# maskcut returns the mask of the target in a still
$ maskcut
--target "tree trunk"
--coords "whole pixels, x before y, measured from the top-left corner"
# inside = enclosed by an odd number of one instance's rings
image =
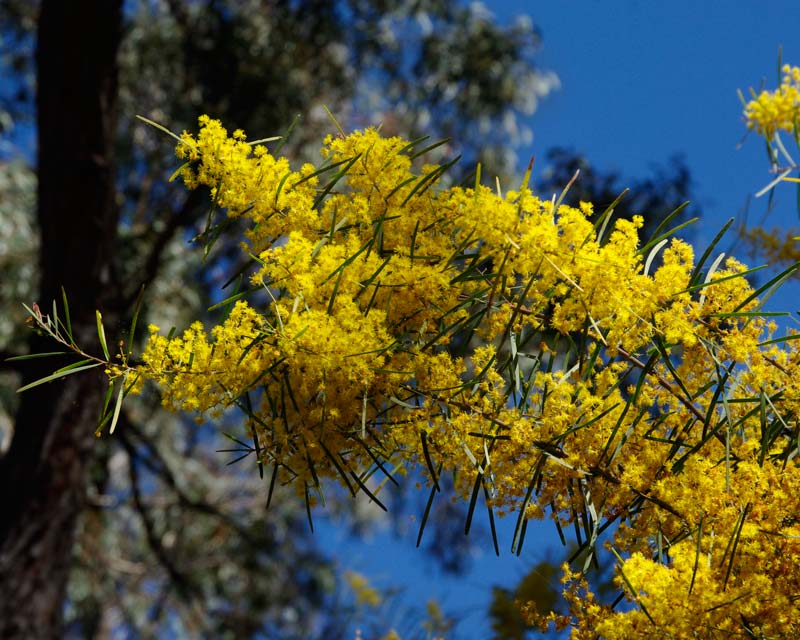
[[[121,37],[122,0],[42,0],[38,32],[37,65],[38,90],[38,220],[40,235],[40,305],[44,314],[50,313],[53,299],[60,302],[62,285],[68,296],[76,341],[91,348],[95,344],[94,309],[104,307],[111,323],[116,310],[108,308],[117,218],[114,196],[115,168],[113,158],[117,94],[117,53]],[[84,505],[88,468],[92,460],[94,431],[104,391],[100,375],[74,375],[22,393],[11,446],[0,466],[0,638],[61,638],[64,601],[77,517]],[[53,359],[32,360],[24,369],[24,383],[45,376],[59,365]],[[55,346],[34,337],[31,351],[53,351]]]

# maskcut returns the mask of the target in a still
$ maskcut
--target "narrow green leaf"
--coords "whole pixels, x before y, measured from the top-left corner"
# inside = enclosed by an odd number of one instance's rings
[[[368,396],[368,388],[365,388],[362,404],[361,421],[361,439],[366,438],[367,418]]]
[[[597,234],[596,232],[597,241],[600,242],[604,236],[606,228],[610,221],[612,215],[620,201],[631,191],[626,187],[604,211],[603,211],[594,224]],[[588,237],[584,242],[584,243],[588,241]]]
[[[55,373],[17,389],[17,393],[20,393],[35,387],[69,375],[97,367],[106,364],[104,363],[94,363],[87,365],[62,369]]]
[[[126,375],[122,379],[119,384],[119,389],[109,431],[110,435],[114,433],[119,417],[124,396]]]
[[[361,296],[364,291],[366,291],[389,263],[393,256],[391,253],[384,260],[374,273],[365,280],[359,283],[361,288],[352,299],[357,300]]]
[[[313,172],[304,176],[291,186],[293,188],[315,177],[317,177],[351,161],[350,157],[342,160],[324,164]],[[292,173],[288,173],[284,178],[288,178]],[[280,184],[282,185],[283,179]],[[276,203],[277,201],[277,195],[276,197]]]
[[[658,238],[660,235],[670,222],[686,209],[690,203],[687,201],[680,205],[665,217],[653,233],[653,237],[649,240],[648,244],[652,243],[654,238]],[[664,235],[672,235],[673,232],[668,232]]]
[[[252,449],[250,445],[246,443],[229,433],[223,431],[222,434],[229,439],[244,448],[250,450]]]
[[[511,546],[511,552],[519,556],[521,552],[524,541],[527,521],[526,511],[531,499],[536,482],[537,473],[533,473],[528,485],[525,497],[520,505]],[[537,463],[537,469],[544,457],[540,454]]]
[[[730,558],[726,570],[725,577],[723,583],[723,589],[726,588],[733,566],[734,560],[743,526],[751,505],[748,502],[743,509],[737,521],[736,528],[726,547],[725,553],[723,555],[722,562],[724,563],[730,549]]]
[[[207,259],[216,243],[226,230],[233,225],[236,218],[232,217],[227,217],[220,224],[208,226],[206,232],[199,237],[204,241],[203,252],[203,261]],[[209,215],[209,224],[215,209],[212,209]],[[214,207],[217,207],[215,202]]]
[[[521,192],[528,189],[530,179],[535,160],[535,156],[532,155],[529,160],[523,179],[520,189]]]
[[[742,272],[734,273],[726,276],[687,287],[683,292],[695,292],[710,286],[724,282],[731,279],[742,278],[767,268],[768,265],[761,265]],[[738,307],[741,308],[742,304]]]
[[[353,254],[346,259],[323,280],[322,284],[327,283],[331,278],[339,273],[357,259],[364,251],[368,250],[372,243],[372,239],[370,239]]]
[[[324,443],[323,439],[318,439],[318,443],[342,478],[344,483],[353,497],[355,497],[356,493],[348,478],[342,466]],[[345,461],[345,466],[349,472],[351,470],[348,468]]]
[[[411,160],[413,160],[429,152],[438,147],[450,142],[451,138],[448,137],[433,143],[426,147],[418,151],[416,151],[409,156]]]
[[[309,524],[310,530],[312,533],[314,532],[313,521],[311,513],[311,508],[308,482],[304,480],[304,488],[305,502],[308,522]]]
[[[56,301],[53,299],[52,308],[52,325],[57,335],[60,331],[60,325],[62,324],[59,319]]]
[[[279,468],[277,463],[273,463],[273,470],[270,478],[270,482],[267,499],[266,505],[266,509],[269,509],[272,499],[275,485]]]
[[[69,306],[65,290],[64,290],[63,286],[61,287],[62,299],[65,316],[65,328],[69,339],[71,344],[74,344],[70,313]]]
[[[88,358],[87,359],[83,359],[70,364],[60,368],[53,373],[62,373],[84,365],[93,362],[93,360]],[[100,364],[105,364],[103,363],[97,363]]]
[[[700,259],[695,266],[690,281],[690,285],[693,285],[700,281],[703,267],[716,246],[733,223],[735,218],[731,217],[716,235],[704,252]]]
[[[413,405],[399,399],[394,396],[389,396],[389,400],[393,403],[408,409],[412,410],[416,410],[420,408],[419,406]],[[398,373],[403,373],[401,372],[395,372]]]
[[[762,388],[759,392],[759,423],[761,430],[761,445],[759,453],[759,466],[763,467],[769,445],[769,429],[767,417],[766,396]]]
[[[362,154],[359,153],[347,162],[343,169],[333,176],[333,177],[325,186],[315,199],[312,208],[317,209],[325,198],[339,181],[343,178],[357,161],[361,158]]]
[[[478,496],[483,482],[483,472],[478,471],[471,496],[466,520],[464,534],[468,535],[470,531]],[[476,467],[481,468],[476,463]]]
[[[230,466],[246,458],[254,452],[251,450],[249,450],[240,456],[233,459],[226,463],[226,466]],[[223,450],[219,450],[217,451],[221,451]]]
[[[109,381],[108,388],[104,398],[104,402],[99,421],[95,431],[95,436],[100,437],[103,428],[110,418],[110,414],[107,413],[111,398],[113,395],[114,385],[113,381]]]
[[[417,183],[411,191],[405,198],[402,203],[402,206],[406,205],[410,199],[416,195],[419,191],[420,195],[436,180],[459,161],[461,157],[460,155],[444,164],[434,169],[420,180]]]
[[[742,308],[754,299],[763,297],[771,288],[776,287],[796,271],[800,266],[800,262],[795,262],[756,290],[736,307],[738,309]]]
[[[424,529],[428,519],[435,496],[438,490],[436,486],[432,486],[420,524],[420,527],[416,543],[416,547],[419,548],[423,535]]]
[[[108,405],[111,404],[111,398],[114,394],[114,381],[109,379],[108,384],[108,391],[106,391],[106,396],[103,402],[103,409],[100,413],[101,420],[105,420],[107,416],[106,415],[108,411]]]
[[[692,574],[688,591],[689,595],[691,595],[694,587],[696,575],[699,563],[703,530],[703,515],[701,514],[697,533],[697,537],[695,557]]]
[[[411,153],[414,147],[425,141],[431,137],[428,135],[424,135],[408,142],[407,144],[397,151],[398,154]]]
[[[338,130],[342,137],[346,137],[346,133],[342,127],[333,115],[326,105],[322,104],[323,108],[328,116],[332,121]]]
[[[42,319],[42,315],[40,311],[35,311],[30,307],[24,303],[21,303],[23,307],[30,316],[38,321]],[[38,310],[38,306],[34,301],[33,306]]]
[[[643,275],[648,275],[651,266],[653,261],[661,248],[669,242],[669,238],[664,238],[651,249],[646,259],[643,271]]]
[[[420,223],[418,219],[415,224],[414,230],[412,233],[410,241],[410,247],[409,256],[412,261],[415,259],[416,241]]]
[[[761,347],[766,346],[773,344],[800,339],[800,333],[777,338],[775,338],[759,343],[757,346]]]
[[[408,178],[401,182],[397,185],[384,197],[384,201],[388,203],[392,197],[394,195],[401,189],[407,185],[416,181],[419,179],[416,175]]]
[[[747,106],[747,101],[744,96],[744,95],[741,90],[737,88],[737,96],[738,96],[743,108]]]
[[[222,307],[230,305],[244,297],[249,294],[256,290],[254,289],[245,289],[237,292],[217,303],[208,308],[208,311],[213,311]]]
[[[149,125],[168,135],[173,138],[180,143],[185,145],[190,146],[188,142],[185,141],[179,136],[160,124],[143,116],[137,114],[135,117],[140,120]]]
[[[372,448],[359,438],[355,438],[358,443],[363,447],[374,462],[377,468],[381,470],[385,477],[389,479],[395,486],[399,487],[401,485],[398,481],[389,471],[372,450]]]
[[[280,137],[280,141],[273,152],[273,155],[277,157],[283,147],[290,137],[299,122],[301,118],[301,114],[296,114],[291,123],[284,134]]]
[[[102,322],[102,316],[99,310],[96,313],[96,320],[98,336],[103,352],[107,361],[111,360],[108,348],[107,346],[105,334]]]
[[[338,290],[343,276],[344,270],[340,269],[332,291],[327,309],[327,315],[332,315],[336,298],[338,294]]]
[[[745,318],[764,317],[780,317],[791,316],[790,312],[770,312],[760,311],[748,312],[739,311],[735,312],[725,312],[708,314],[708,318],[720,318],[741,317]]]
[[[17,356],[10,357],[5,360],[6,362],[15,361],[20,361],[53,356],[58,355],[63,355],[69,352],[57,351],[55,352],[50,352],[36,353]]]
[[[237,365],[241,364],[253,348],[265,340],[266,340],[269,335],[269,333],[259,332],[247,345],[242,351],[237,361]],[[270,370],[274,368],[274,364],[267,369]],[[259,380],[264,374],[260,374],[258,378]]]
[[[353,478],[358,484],[362,491],[385,512],[389,512],[387,508],[367,486],[355,472],[351,470],[348,470]]]
[[[128,336],[128,346],[127,355],[130,356],[132,352],[139,315],[143,301],[145,289],[145,285],[142,285],[137,296]]]
[[[772,209],[772,201],[774,197],[774,187],[781,182],[791,173],[792,169],[790,168],[784,170],[779,174],[764,187],[755,194],[756,198],[763,196],[764,194],[769,193],[768,204],[767,210]]]
[[[427,440],[427,432],[421,429],[420,433],[424,456],[431,478],[434,487],[436,491],[441,491],[438,481],[438,476],[434,470],[432,459],[429,450]]]
[[[699,217],[694,217],[654,238],[642,247],[641,247],[637,253],[644,256],[652,247],[663,239],[668,238],[674,235],[679,231],[693,224],[699,220]]]
[[[251,146],[277,141],[282,139],[282,136],[272,136],[270,137],[264,138],[251,141],[247,141],[247,144]]]
[[[283,175],[281,179],[278,184],[275,195],[274,201],[274,205],[277,209],[280,195],[287,180],[291,176],[292,172],[290,171]],[[308,176],[302,180],[298,181],[295,185],[300,184],[303,180],[312,178]]]
[[[550,502],[550,509],[554,516],[554,521],[559,538],[562,546],[567,547],[567,542],[566,537],[562,528],[560,519],[558,517],[558,512],[556,509],[554,502]]]
[[[187,161],[178,167],[170,176],[167,182],[173,182],[183,171],[187,167],[191,164],[191,161]]]
[[[498,540],[493,510],[490,504],[490,497],[488,489],[485,482],[482,482],[485,501],[487,508],[493,544],[496,556],[499,557],[500,555]]]
[[[568,192],[578,178],[580,174],[579,168],[575,173],[570,179],[556,200],[553,207],[553,211],[557,213],[560,207]]]

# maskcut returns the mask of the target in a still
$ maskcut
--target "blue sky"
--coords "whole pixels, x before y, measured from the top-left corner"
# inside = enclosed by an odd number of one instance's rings
[[[561,89],[544,100],[529,122],[534,132],[533,145],[519,151],[521,159],[533,154],[542,159],[547,148],[557,145],[579,149],[598,169],[617,170],[632,178],[648,175],[650,167],[679,152],[686,158],[704,217],[693,233],[697,244],[704,247],[729,217],[741,215],[749,198],[769,181],[767,160],[762,141],[752,135],[737,149],[745,134],[737,89],[758,88],[763,80],[774,89],[779,46],[783,47],[783,61],[800,65],[800,3],[796,0],[727,1],[575,0],[568,2],[519,2],[507,1],[485,3],[500,21],[509,21],[519,14],[528,14],[543,34],[543,48],[537,60],[541,67],[555,72],[561,80]],[[382,585],[399,584],[407,589],[407,600],[423,606],[428,597],[437,597],[447,609],[462,618],[454,637],[475,640],[491,637],[486,612],[493,584],[511,586],[544,555],[559,547],[551,526],[530,533],[521,559],[509,554],[513,525],[509,518],[500,525],[501,558],[495,558],[488,540],[481,540],[469,573],[453,581],[438,574],[431,559],[413,548],[417,524],[410,524],[406,538],[398,542],[388,535],[377,535],[370,541],[353,543],[336,527],[323,527],[326,547],[346,566],[362,570]],[[799,226],[794,191],[788,185],[780,190],[768,225]],[[750,221],[760,221],[767,206],[764,198],[750,202]],[[772,305],[785,308],[795,302],[785,294]]]
[[[531,118],[535,137],[531,152],[539,154],[552,145],[570,146],[581,151],[598,167],[618,169],[628,176],[642,175],[651,164],[665,161],[673,153],[683,153],[694,178],[699,202],[706,215],[697,241],[713,237],[714,227],[742,211],[748,198],[768,181],[763,143],[752,135],[736,150],[745,133],[736,89],[758,88],[763,79],[774,88],[779,45],[783,48],[783,61],[800,64],[800,2],[770,0],[715,2],[620,0],[609,2],[578,0],[569,3],[521,2],[489,2],[496,16],[504,21],[519,13],[527,13],[542,31],[544,45],[538,63],[560,75],[561,89],[542,102],[539,111]],[[751,213],[760,216],[765,206],[759,201],[751,204]]]

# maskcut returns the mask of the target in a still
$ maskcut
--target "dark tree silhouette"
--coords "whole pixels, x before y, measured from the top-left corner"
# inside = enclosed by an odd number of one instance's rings
[[[41,300],[59,300],[62,286],[71,292],[72,321],[76,339],[91,345],[96,339],[93,328],[95,309],[105,309],[111,322],[117,310],[106,294],[112,290],[112,260],[117,222],[114,195],[115,167],[113,149],[116,130],[117,82],[117,54],[122,33],[122,0],[83,0],[71,3],[46,0],[41,5],[36,62],[39,81],[37,98],[38,156],[38,224],[41,231],[40,286]],[[76,520],[84,505],[85,487],[94,438],[87,426],[95,420],[104,393],[98,376],[74,376],[57,385],[45,385],[22,397],[16,419],[15,433],[9,452],[0,462],[0,514],[0,637],[60,638],[64,591],[69,571]],[[23,381],[29,382],[52,371],[52,362],[33,361],[25,368]],[[31,351],[53,350],[37,337],[32,338]]]

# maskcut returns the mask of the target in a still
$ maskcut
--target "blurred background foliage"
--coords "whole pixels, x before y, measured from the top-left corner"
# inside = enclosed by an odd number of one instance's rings
[[[147,283],[143,322],[182,327],[205,313],[240,258],[234,235],[220,241],[206,262],[187,245],[202,229],[207,207],[201,198],[166,183],[176,165],[170,140],[133,118],[140,113],[176,131],[195,128],[197,116],[205,112],[257,138],[281,134],[301,116],[283,151],[297,160],[314,160],[322,137],[334,129],[323,105],[347,128],[380,125],[387,134],[452,139],[439,150],[446,156],[461,154],[461,177],[468,176],[481,161],[486,180],[498,176],[503,185],[517,185],[527,159],[520,163],[514,148],[532,141],[531,118],[539,101],[558,88],[558,76],[535,63],[541,35],[529,17],[500,25],[483,5],[444,0],[237,0],[131,0],[125,4],[120,67],[116,206],[121,214],[113,279],[127,302],[135,299],[142,282]],[[355,617],[370,613],[343,597],[340,570],[309,531],[303,506],[278,494],[265,512],[266,487],[247,465],[225,466],[230,459],[216,430],[161,411],[155,394],[127,401],[117,435],[97,442],[91,480],[74,550],[65,612],[68,637],[104,638],[121,629],[136,629],[135,637],[292,638],[340,637]],[[0,349],[4,358],[25,352],[24,313],[19,302],[36,300],[38,233],[35,222],[35,45],[38,2],[9,0],[0,5],[1,67],[4,81],[0,86],[0,223]],[[560,192],[578,169],[582,172],[567,199],[593,201],[601,212],[627,185],[633,193],[617,209],[617,215],[648,214],[646,233],[691,195],[691,178],[679,159],[643,178],[625,177],[593,167],[577,152],[557,148],[537,159],[535,171],[543,198]],[[522,638],[526,632],[512,602],[519,596],[553,607],[560,587],[553,579],[560,559],[534,567],[515,589],[495,588],[490,615],[497,638]],[[469,569],[469,545],[448,501],[442,501],[426,533],[426,558],[455,573]],[[0,370],[0,444],[5,452],[13,434],[17,373],[10,362]],[[355,533],[372,526],[368,514],[345,497],[328,508],[342,512]],[[395,513],[421,509],[414,491],[400,491],[394,498]],[[416,631],[423,637],[434,614],[418,611]],[[385,608],[371,611],[378,621],[386,616]],[[450,628],[442,617],[436,629]]]

